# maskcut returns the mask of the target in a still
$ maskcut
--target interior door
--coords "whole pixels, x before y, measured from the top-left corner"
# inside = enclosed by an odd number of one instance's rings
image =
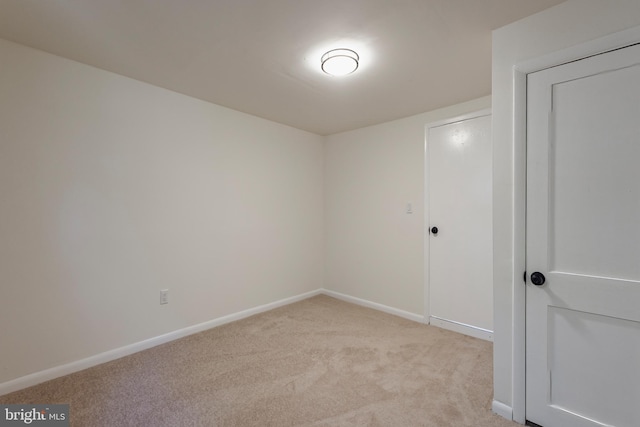
[[[431,324],[486,339],[492,339],[493,321],[492,242],[492,168],[491,113],[487,110],[456,120],[427,127],[427,150],[428,172],[427,179],[429,234],[429,319]]]
[[[527,81],[527,221],[526,358],[526,415],[528,420],[546,427],[574,427],[597,426],[635,427],[640,425],[638,406],[640,402],[640,44],[530,74]]]

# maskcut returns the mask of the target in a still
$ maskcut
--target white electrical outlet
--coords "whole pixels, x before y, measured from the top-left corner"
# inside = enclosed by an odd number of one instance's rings
[[[169,303],[168,296],[169,290],[167,289],[160,291],[160,304],[162,305],[167,304]]]

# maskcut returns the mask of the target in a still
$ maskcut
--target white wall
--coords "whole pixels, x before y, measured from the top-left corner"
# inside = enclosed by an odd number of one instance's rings
[[[246,309],[323,287],[323,138],[15,44],[0,39],[0,326],[0,383]],[[170,305],[159,306],[159,289],[170,289]]]
[[[513,67],[517,64],[635,26],[640,24],[640,2],[636,0],[570,0],[555,7],[495,31],[493,35],[493,96],[494,236],[494,398],[509,408],[513,402],[513,332],[514,286],[522,286],[523,259],[514,257],[514,237],[522,236],[522,229],[514,221],[517,206],[514,205],[514,152],[519,163],[522,159],[522,153],[514,149],[514,120]],[[515,173],[522,172],[516,168]]]
[[[334,291],[422,316],[424,312],[424,154],[425,124],[491,107],[490,96],[407,118],[326,137],[325,152],[325,287]],[[413,214],[405,214],[406,202],[413,203]]]

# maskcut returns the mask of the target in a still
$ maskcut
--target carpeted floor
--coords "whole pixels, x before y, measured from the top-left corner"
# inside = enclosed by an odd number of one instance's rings
[[[414,322],[324,296],[318,296],[197,334],[27,389],[0,397],[0,403],[70,403],[71,426],[420,426],[449,427],[478,426],[515,427],[519,425],[491,413],[492,387],[492,343]]]

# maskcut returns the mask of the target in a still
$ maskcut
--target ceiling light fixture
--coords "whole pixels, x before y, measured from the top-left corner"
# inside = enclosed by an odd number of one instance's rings
[[[327,52],[321,57],[322,70],[329,75],[338,76],[344,76],[353,73],[358,68],[359,62],[359,56],[354,50],[341,48],[339,49],[334,49]]]

